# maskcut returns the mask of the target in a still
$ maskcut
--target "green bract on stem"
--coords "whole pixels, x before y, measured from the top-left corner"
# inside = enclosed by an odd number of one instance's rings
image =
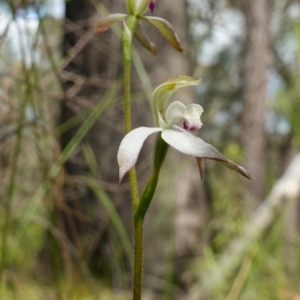
[[[134,216],[134,220],[136,224],[141,220],[143,220],[145,216],[151,202],[153,198],[156,188],[159,177],[160,170],[166,156],[169,145],[161,138],[161,133],[159,133],[157,137],[156,142],[154,157],[152,174],[147,184],[143,193],[138,207],[136,211]]]

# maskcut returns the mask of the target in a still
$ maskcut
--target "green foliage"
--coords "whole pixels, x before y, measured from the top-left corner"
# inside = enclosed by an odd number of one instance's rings
[[[0,204],[0,270],[1,274],[0,299],[96,299],[105,300],[130,299],[130,280],[126,266],[131,264],[132,247],[130,234],[126,230],[118,211],[103,184],[103,177],[99,169],[95,153],[85,139],[87,133],[104,111],[119,104],[121,99],[117,96],[122,86],[117,78],[111,90],[95,103],[90,103],[65,123],[58,125],[59,105],[63,97],[59,75],[70,56],[62,57],[59,49],[63,23],[57,20],[39,19],[39,29],[33,36],[23,35],[30,45],[30,60],[26,60],[24,50],[21,59],[13,55],[12,42],[3,34],[0,47]],[[180,258],[176,257],[176,219],[178,211],[174,193],[175,174],[180,174],[189,158],[185,158],[177,164],[167,158],[166,164],[156,192],[156,200],[151,204],[144,243],[150,246],[145,250],[145,285],[150,299],[176,299],[210,270],[226,250],[233,239],[239,238],[249,217],[245,210],[242,178],[211,161],[207,162],[203,185],[199,185],[199,189],[204,189],[207,197],[207,219],[199,232],[199,239],[205,246],[184,259],[183,278],[179,283],[177,268]],[[299,234],[292,243],[288,237],[289,229],[286,225],[286,211],[284,206],[261,237],[252,244],[239,263],[220,286],[216,286],[208,299],[217,300],[253,300],[289,300],[299,298],[300,258]],[[205,140],[215,145],[230,159],[243,164],[243,152],[238,142],[240,131],[240,62],[241,52],[236,55],[230,50],[240,49],[237,44],[231,49],[224,49],[214,64],[199,68],[206,89],[201,90],[199,98],[205,109],[203,135]],[[290,25],[285,31],[291,33],[297,45],[296,58],[292,66],[287,65],[279,76],[289,78],[274,96],[275,101],[268,105],[268,110],[285,120],[291,129],[288,133],[268,132],[268,166],[267,191],[271,188],[283,171],[289,151],[299,151],[300,143],[299,59],[300,43],[299,24],[282,15]],[[74,181],[79,187],[89,188],[95,195],[102,210],[105,226],[109,227],[107,249],[113,253],[115,258],[110,261],[92,260],[92,242],[84,235],[77,244],[67,238],[60,223],[56,221],[55,208],[60,207],[64,185]],[[63,170],[64,163],[76,153],[80,146],[83,151],[83,158],[89,170],[82,176],[69,177]],[[148,99],[152,89],[146,71],[137,53],[134,49],[132,59]],[[61,153],[59,142],[61,135],[75,127],[79,128],[65,149]],[[83,212],[87,223],[92,223],[93,209],[91,205],[88,210]],[[109,268],[100,276],[92,271],[98,262],[101,266]],[[219,112],[225,114],[225,122],[220,126],[215,120]],[[117,291],[113,289],[112,276],[124,288]],[[153,265],[157,266],[157,274],[151,274]],[[40,56],[40,60],[35,62],[34,55]],[[99,223],[98,233],[102,229]],[[151,167],[145,163],[146,169]],[[126,254],[123,258],[123,248]]]

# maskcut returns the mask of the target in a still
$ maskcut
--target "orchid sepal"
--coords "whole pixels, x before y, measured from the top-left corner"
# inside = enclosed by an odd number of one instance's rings
[[[151,42],[149,38],[145,32],[141,22],[138,22],[138,24],[135,31],[135,36],[142,46],[148,50],[155,56],[157,56],[157,50],[155,44]]]
[[[142,19],[145,20],[151,24],[156,27],[161,34],[167,41],[172,47],[178,51],[183,53],[183,48],[180,40],[177,34],[172,26],[169,22],[164,19],[158,17],[148,16],[141,16]]]
[[[124,14],[114,14],[101,18],[95,25],[94,32],[96,33],[105,31],[118,22],[119,22],[128,18],[128,15]]]
[[[134,166],[138,158],[139,154],[144,142],[148,136],[154,133],[162,130],[161,128],[157,128],[139,127],[129,132],[123,139],[119,147],[117,158],[119,166],[119,182],[121,182],[126,173],[128,173],[130,169]]]
[[[251,176],[247,170],[231,161],[225,157],[215,148],[212,145],[205,142],[201,139],[179,127],[175,126],[170,129],[166,129],[162,131],[162,138],[171,146],[181,152],[185,154],[191,155],[197,158],[202,158],[214,160],[220,162],[227,167],[239,173],[243,176],[251,180]]]
[[[172,128],[168,129],[142,127],[136,128],[125,136],[120,145],[118,153],[119,173],[119,182],[121,182],[123,178],[135,164],[137,160],[143,144],[147,137],[153,133],[161,131],[161,137],[166,143],[182,153],[196,157],[200,173],[201,179],[203,178],[204,166],[204,159],[209,159],[221,162],[225,166],[237,172],[243,176],[251,180],[251,177],[248,171],[225,157],[215,148],[201,139],[184,130],[174,125]]]
[[[196,160],[198,167],[201,180],[203,180],[204,176],[205,164],[205,160],[204,158],[196,157]]]

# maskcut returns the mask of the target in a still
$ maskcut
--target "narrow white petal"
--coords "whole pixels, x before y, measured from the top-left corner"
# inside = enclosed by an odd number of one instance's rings
[[[184,115],[186,110],[186,106],[181,102],[177,101],[173,101],[168,107],[165,113],[166,122],[167,122],[169,126],[173,126],[174,124],[178,122],[182,119]]]
[[[164,129],[162,132],[162,138],[170,145],[179,151],[183,153],[197,157],[205,157],[207,158],[214,157],[215,151],[218,151],[214,147],[208,144],[201,139],[186,131],[176,126],[172,126],[174,127],[170,129]]]
[[[170,145],[179,151],[189,155],[202,158],[206,158],[218,161],[227,167],[239,173],[245,177],[251,180],[251,177],[248,171],[225,157],[216,149],[211,145],[205,142],[201,139],[182,129],[174,125],[172,129],[164,129],[162,132],[162,138]]]
[[[139,153],[146,138],[153,133],[163,130],[160,128],[156,128],[140,127],[133,130],[126,135],[121,142],[118,152],[117,156],[119,167],[119,176],[120,182],[124,176],[135,164],[138,158]]]

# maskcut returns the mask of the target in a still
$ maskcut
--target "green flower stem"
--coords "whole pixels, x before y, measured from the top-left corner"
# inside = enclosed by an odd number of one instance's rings
[[[132,36],[138,23],[137,16],[132,15],[128,18],[123,34],[123,49],[124,71],[124,99],[125,129],[126,133],[130,132],[132,128],[131,121],[131,103],[130,99],[131,93],[131,50]],[[133,169],[129,173],[130,179],[130,183],[132,199],[133,211],[135,212],[138,206],[139,202],[139,197],[137,179],[136,172],[135,168],[131,168]]]
[[[134,260],[133,281],[133,300],[141,300],[142,285],[143,263],[143,221],[145,220],[141,219],[134,223]]]
[[[136,16],[131,15],[128,19],[123,33],[123,49],[124,71],[124,91],[125,113],[125,125],[126,133],[127,133],[132,130],[131,119],[131,107],[130,98],[131,86],[130,82],[131,76],[131,54],[132,36],[138,23],[138,20]]]
[[[134,261],[133,284],[133,300],[141,300],[142,282],[143,256],[143,228],[144,218],[154,194],[157,184],[160,170],[168,149],[168,145],[162,139],[160,133],[157,138],[154,159],[153,172],[143,194],[140,203],[139,198],[137,180],[135,168],[130,171],[130,183],[134,216]],[[131,121],[130,85],[131,71],[131,49],[132,33],[134,33],[138,20],[136,16],[131,15],[128,19],[124,29],[123,38],[123,48],[124,70],[124,85],[125,127],[126,133],[130,132],[132,128]]]
[[[123,49],[124,71],[124,96],[125,128],[126,133],[130,132],[132,128],[131,121],[131,104],[130,100],[131,92],[131,85],[130,81],[131,75],[131,52],[132,34],[137,26],[138,20],[136,16],[131,15],[128,19],[123,33]],[[133,300],[141,300],[142,282],[142,274],[143,240],[143,220],[140,222],[134,224],[134,260],[133,283]],[[139,197],[137,179],[136,172],[135,168],[132,168],[129,173],[130,179],[130,184],[132,200],[133,210],[134,214],[139,204]]]

